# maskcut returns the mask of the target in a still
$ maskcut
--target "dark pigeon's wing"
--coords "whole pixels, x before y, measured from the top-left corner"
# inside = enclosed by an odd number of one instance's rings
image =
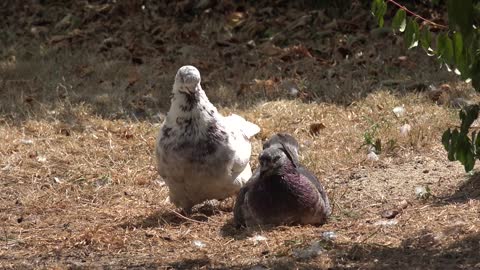
[[[234,223],[236,227],[246,226],[245,218],[243,214],[243,210],[245,201],[245,196],[248,190],[249,186],[250,185],[245,185],[245,186],[241,188],[237,196],[234,208]]]
[[[247,219],[251,219],[251,213],[246,213],[247,215],[246,217],[245,214],[244,209],[249,209],[248,205],[245,205],[248,203],[246,199],[247,192],[249,192],[256,182],[260,181],[260,170],[257,168],[253,173],[253,174],[246,184],[241,188],[237,195],[236,200],[233,211],[234,215],[234,222],[237,227],[246,226]]]
[[[300,165],[297,169],[300,174],[304,176],[315,186],[323,200],[325,204],[325,211],[329,216],[331,213],[331,208],[330,203],[325,190],[323,186],[314,174],[304,167]]]

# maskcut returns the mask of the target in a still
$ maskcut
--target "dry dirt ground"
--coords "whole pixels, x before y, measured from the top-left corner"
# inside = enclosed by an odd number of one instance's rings
[[[443,130],[458,124],[456,96],[479,101],[469,85],[459,82],[420,50],[404,51],[401,39],[384,29],[375,29],[366,10],[354,5],[338,19],[332,11],[310,11],[294,6],[240,6],[223,1],[215,7],[191,7],[186,0],[183,5],[147,3],[143,10],[137,1],[125,1],[120,4],[98,1],[19,5],[7,0],[2,8],[5,16],[0,71],[0,263],[1,269],[125,269],[480,269],[480,177],[475,173],[466,174],[460,164],[449,162],[440,140]],[[167,200],[168,190],[157,176],[153,154],[156,133],[168,107],[170,90],[176,70],[183,64],[197,65],[202,73],[207,94],[223,113],[236,113],[259,125],[263,131],[251,140],[254,147],[251,163],[255,169],[262,141],[278,131],[293,133],[302,144],[301,161],[321,179],[333,204],[333,215],[325,226],[263,227],[237,230],[232,224],[233,199],[201,205],[189,217],[181,216]],[[368,137],[383,144],[378,160],[369,160],[365,143]],[[400,105],[406,109],[403,115],[395,115],[392,110]],[[402,134],[399,128],[408,123],[412,130]],[[422,196],[417,195],[419,189],[426,189]]]

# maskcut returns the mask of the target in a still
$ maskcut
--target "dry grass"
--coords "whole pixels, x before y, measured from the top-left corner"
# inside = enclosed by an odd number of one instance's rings
[[[444,129],[459,122],[454,109],[434,104],[422,88],[447,82],[454,92],[439,100],[447,105],[450,98],[469,95],[472,87],[457,82],[421,51],[404,51],[400,37],[389,34],[381,37],[374,34],[368,10],[350,8],[342,20],[335,21],[321,12],[279,6],[278,10],[250,12],[241,26],[229,32],[236,38],[225,43],[224,26],[232,22],[220,5],[206,15],[188,19],[177,17],[187,6],[178,3],[147,1],[149,9],[142,11],[138,1],[122,1],[118,6],[114,3],[72,1],[64,5],[7,5],[16,16],[8,17],[11,33],[18,33],[15,39],[2,41],[7,45],[0,53],[0,269],[36,268],[55,269],[75,268],[138,269],[250,269],[255,266],[281,269],[480,269],[480,183],[478,175],[465,174],[460,164],[448,162],[439,138]],[[209,203],[202,205],[189,217],[180,216],[167,200],[168,190],[158,179],[153,158],[153,151],[156,133],[169,104],[170,87],[176,70],[186,63],[199,67],[207,94],[224,114],[235,112],[258,124],[263,130],[252,141],[254,148],[251,163],[255,169],[262,141],[276,132],[284,131],[295,135],[302,145],[301,161],[323,181],[334,208],[332,219],[322,227],[309,226],[237,229],[231,223],[233,198],[216,205]],[[41,10],[56,22],[71,13],[84,23],[63,30],[52,25],[45,29],[44,37],[32,38],[30,19]],[[368,133],[383,143],[379,161],[368,160],[364,136]],[[323,253],[311,259],[298,259],[294,256],[296,249],[303,249],[317,241],[325,248]],[[419,200],[414,191],[417,186],[430,187],[431,197]],[[395,219],[384,219],[380,213],[391,209],[400,211]],[[405,105],[406,114],[398,119],[391,109]],[[322,232],[334,231],[338,237],[332,241],[322,239]],[[406,123],[413,127],[407,136],[400,135],[399,128]],[[261,37],[267,30],[275,32],[272,39]],[[72,34],[69,38],[53,44],[52,39]],[[106,40],[117,41],[117,45],[105,49]],[[266,241],[252,241],[254,235],[266,236]],[[288,94],[293,86],[299,93],[295,98]],[[229,1],[220,1],[228,11]],[[270,7],[271,3],[263,2],[259,7]],[[194,241],[200,241],[206,246],[198,247]],[[157,10],[168,12],[159,17]],[[390,226],[377,224],[394,221]],[[139,24],[147,31],[135,29]],[[311,133],[312,124],[319,129]]]
[[[466,179],[459,164],[448,163],[438,140],[442,131],[456,119],[453,111],[436,105],[420,95],[395,96],[386,92],[378,92],[347,107],[322,103],[304,103],[297,101],[273,101],[257,105],[247,110],[234,110],[262,126],[262,132],[254,140],[252,162],[255,166],[262,139],[279,130],[293,133],[302,143],[302,161],[323,180],[334,205],[334,214],[330,222],[322,227],[289,227],[237,230],[230,224],[232,200],[228,200],[219,206],[203,205],[192,217],[186,218],[175,214],[174,209],[166,200],[168,190],[157,179],[152,153],[158,124],[124,120],[109,120],[96,116],[85,106],[69,108],[67,113],[76,121],[66,122],[52,114],[50,119],[27,120],[21,125],[3,124],[0,128],[0,177],[2,181],[0,197],[2,227],[0,248],[1,266],[6,268],[31,267],[63,268],[68,267],[129,267],[166,269],[217,268],[239,269],[256,265],[264,265],[277,269],[306,268],[399,268],[416,265],[429,268],[441,267],[446,263],[454,267],[473,267],[478,261],[479,214],[478,181]],[[376,123],[380,124],[376,136],[384,141],[395,140],[394,147],[384,151],[379,162],[366,161],[366,150],[362,147],[363,133]],[[320,237],[323,231],[334,231],[339,237],[333,242],[322,240],[327,252],[311,260],[296,260],[292,254],[295,249],[305,247]],[[382,219],[379,214],[382,210],[394,208],[403,200],[407,200],[409,204],[396,219],[398,224],[391,226],[379,226],[374,223]],[[415,198],[414,186],[429,185],[435,198],[424,201]],[[405,121],[413,126],[412,132],[406,137],[400,136],[398,129]],[[404,103],[407,113],[399,119],[391,112],[392,108]],[[309,133],[309,125],[322,122],[325,127],[317,136]],[[257,243],[248,238],[258,233],[268,239]],[[192,243],[197,239],[207,246],[201,249]],[[234,111],[229,108],[221,108],[224,113]],[[65,113],[59,108],[58,115]],[[418,256],[425,257],[411,261]]]

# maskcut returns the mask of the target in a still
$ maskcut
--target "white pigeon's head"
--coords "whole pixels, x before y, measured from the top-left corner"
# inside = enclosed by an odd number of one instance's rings
[[[189,65],[183,66],[178,70],[175,78],[174,87],[174,91],[177,91],[187,93],[194,93],[198,89],[200,89],[201,76],[199,71],[196,67]]]

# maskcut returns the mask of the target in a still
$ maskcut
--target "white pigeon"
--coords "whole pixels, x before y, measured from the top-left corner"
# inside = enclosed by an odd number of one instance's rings
[[[223,199],[236,194],[252,175],[249,161],[251,154],[251,145],[249,139],[261,130],[258,126],[237,115],[233,114],[227,117],[222,116],[208,99],[200,84],[201,79],[199,70],[193,66],[183,66],[178,71],[176,75],[172,93],[171,106],[158,134],[156,146],[157,170],[169,188],[169,196],[172,203],[187,212],[195,205],[211,199]]]

